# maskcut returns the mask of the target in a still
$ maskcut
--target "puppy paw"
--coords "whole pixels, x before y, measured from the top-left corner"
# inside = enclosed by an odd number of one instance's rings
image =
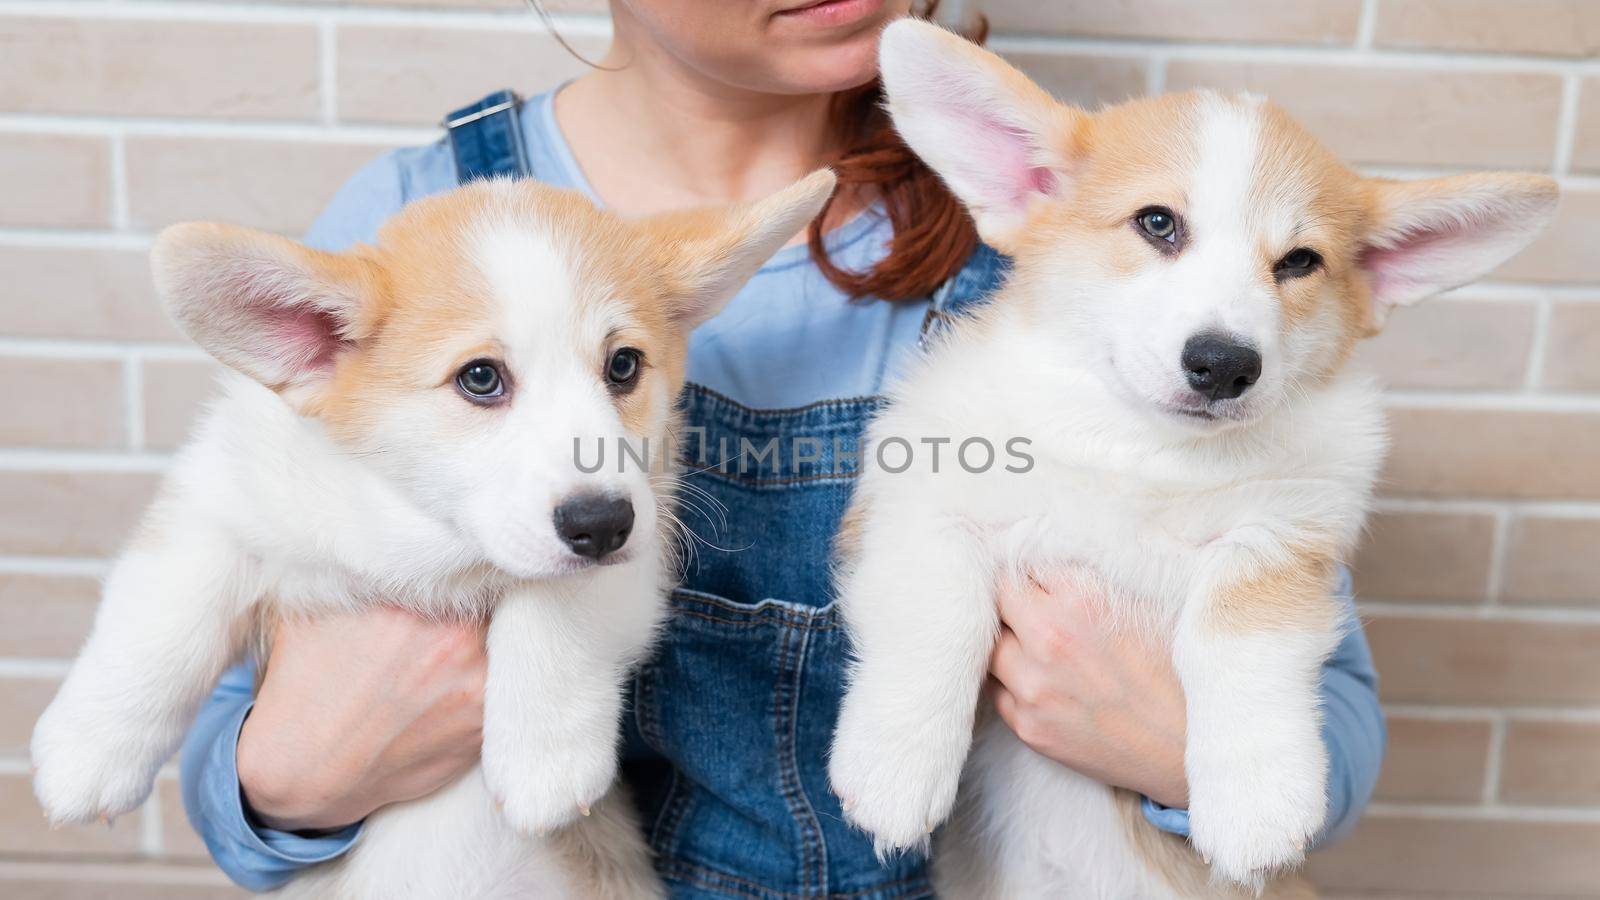
[[[839,798],[847,821],[871,835],[880,860],[907,849],[927,853],[932,831],[948,817],[955,802],[962,768],[970,742],[970,729],[958,726],[940,727],[930,721],[915,729],[890,729],[847,702],[834,742],[829,769],[831,786]]]
[[[610,743],[560,754],[523,755],[490,752],[486,746],[483,758],[483,768],[486,784],[508,822],[521,833],[533,836],[543,836],[589,813],[611,787],[617,772],[616,749]]]
[[[149,794],[156,769],[165,754],[135,734],[119,734],[116,722],[76,714],[72,706],[56,701],[46,711],[35,727],[30,747],[34,792],[52,826],[108,821],[138,807]]]
[[[1272,757],[1264,754],[1242,752],[1216,774],[1191,771],[1190,829],[1192,846],[1210,865],[1215,876],[1259,891],[1269,878],[1302,863],[1311,840],[1324,824],[1326,813],[1326,756],[1319,742],[1318,746]]]

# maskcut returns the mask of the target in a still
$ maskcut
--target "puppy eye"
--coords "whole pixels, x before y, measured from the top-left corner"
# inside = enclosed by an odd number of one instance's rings
[[[614,352],[609,361],[606,374],[607,381],[612,390],[619,392],[626,392],[636,385],[641,365],[642,353],[637,349],[626,347]]]
[[[494,401],[504,395],[505,391],[504,379],[497,364],[493,361],[480,359],[467,363],[457,373],[455,382],[459,390],[470,400],[481,403]]]
[[[1274,268],[1274,274],[1277,279],[1284,280],[1301,277],[1309,274],[1322,264],[1322,257],[1312,249],[1302,247],[1292,250],[1278,261]]]
[[[1179,225],[1177,215],[1165,207],[1150,207],[1137,212],[1134,222],[1138,229],[1148,238],[1174,246],[1179,242]]]

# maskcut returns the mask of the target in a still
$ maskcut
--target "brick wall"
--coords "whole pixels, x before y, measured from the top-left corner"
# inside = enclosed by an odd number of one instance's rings
[[[1600,896],[1600,276],[1591,265],[1600,237],[1600,8],[1594,0],[1050,0],[966,0],[991,15],[997,45],[1062,96],[1089,102],[1204,84],[1262,91],[1282,101],[1346,155],[1374,172],[1417,175],[1489,165],[1553,172],[1567,193],[1552,233],[1484,285],[1403,314],[1363,355],[1390,382],[1396,447],[1370,542],[1355,567],[1392,722],[1391,753],[1376,805],[1353,839],[1314,858],[1312,873],[1331,895]],[[439,112],[501,85],[538,90],[577,70],[514,0],[0,0],[0,662],[0,896],[210,897],[228,894],[184,821],[170,770],[147,808],[109,828],[46,831],[27,787],[26,736],[89,622],[105,562],[146,500],[208,383],[209,365],[162,321],[147,283],[143,258],[152,232],[170,221],[207,216],[297,233],[358,163],[382,148],[428,140]],[[596,52],[606,35],[602,0],[551,3],[573,43]]]

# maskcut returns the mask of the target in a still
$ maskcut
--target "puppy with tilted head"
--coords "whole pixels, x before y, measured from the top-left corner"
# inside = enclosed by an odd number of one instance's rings
[[[330,254],[249,229],[213,224],[176,225],[159,236],[152,259],[159,293],[182,330],[230,369],[224,391],[176,459],[159,497],[110,573],[92,634],[31,739],[36,794],[54,824],[110,819],[139,805],[222,671],[282,619],[388,603],[431,617],[489,618],[482,763],[436,794],[374,813],[352,853],[295,879],[283,892],[315,898],[654,897],[661,893],[627,800],[612,792],[624,681],[663,618],[672,572],[673,483],[668,455],[689,330],[716,312],[757,268],[816,214],[835,184],[825,170],[755,204],[622,221],[575,194],[528,182],[484,181],[411,204],[381,229],[376,244]],[[591,466],[600,441],[610,465]],[[633,451],[627,466],[617,459],[621,440]]]
[[[869,443],[1027,439],[1033,466],[869,468],[855,491],[838,597],[857,655],[831,755],[831,779],[850,820],[873,836],[881,852],[925,846],[934,828],[956,814],[935,842],[934,863],[942,897],[1200,898],[1302,890],[1282,875],[1296,866],[1326,818],[1327,754],[1319,732],[1319,672],[1344,628],[1331,579],[1360,532],[1387,443],[1377,387],[1344,369],[1356,341],[1376,333],[1393,310],[1482,276],[1528,244],[1552,218],[1556,185],[1539,175],[1477,174],[1406,183],[1358,176],[1272,104],[1251,96],[1196,92],[1136,100],[1092,113],[1058,102],[993,54],[926,23],[899,21],[884,32],[880,61],[896,129],[967,205],[984,240],[1014,260],[1009,280],[982,310],[958,324],[894,390]],[[1107,620],[1160,637],[1186,692],[1191,841],[1159,833],[1139,816],[1135,801],[1030,751],[997,717],[977,713],[998,621],[993,596],[1002,579],[1046,578],[1063,570],[1092,571],[1104,587]]]

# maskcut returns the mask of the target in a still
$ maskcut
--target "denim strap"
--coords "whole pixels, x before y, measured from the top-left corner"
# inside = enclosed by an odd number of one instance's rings
[[[527,157],[519,117],[521,100],[512,90],[500,90],[475,103],[452,112],[444,120],[455,164],[458,183],[464,184],[473,180],[500,176],[519,177],[528,175]]]
[[[937,288],[931,296],[931,305],[925,317],[919,342],[926,348],[929,337],[942,331],[951,318],[964,315],[989,298],[1004,280],[1011,266],[1010,259],[984,244],[980,243],[959,271]]]

